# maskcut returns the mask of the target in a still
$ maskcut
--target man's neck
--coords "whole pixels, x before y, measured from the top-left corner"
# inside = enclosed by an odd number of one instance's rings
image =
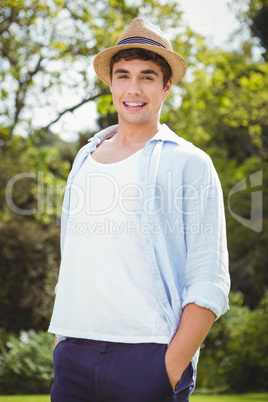
[[[159,131],[161,126],[159,121],[155,122],[147,122],[144,124],[130,124],[119,120],[118,132],[115,134],[114,139],[119,147],[125,147],[131,144],[131,145],[144,143],[144,145]]]
[[[118,132],[109,138],[108,138],[101,143],[91,155],[94,160],[101,163],[114,163],[122,160],[130,156],[141,149],[145,147],[146,143],[158,132],[160,128],[160,124],[148,125],[150,124],[127,124],[119,121]]]

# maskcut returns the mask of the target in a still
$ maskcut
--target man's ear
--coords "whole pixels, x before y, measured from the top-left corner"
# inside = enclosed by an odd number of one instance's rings
[[[109,85],[110,91],[112,94],[112,78],[110,74],[109,79],[109,83],[110,81]]]
[[[172,78],[170,78],[165,85],[164,90],[164,94],[165,98],[168,96],[171,90],[172,86]]]

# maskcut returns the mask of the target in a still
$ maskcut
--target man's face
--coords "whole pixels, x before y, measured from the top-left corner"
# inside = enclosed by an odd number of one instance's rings
[[[137,60],[127,61],[123,59],[114,64],[111,80],[110,88],[113,98],[114,105],[119,117],[119,124],[123,122],[134,125],[149,123],[154,123],[158,124],[160,116],[162,104],[171,89],[171,79],[163,88],[163,74],[160,67],[152,61]]]

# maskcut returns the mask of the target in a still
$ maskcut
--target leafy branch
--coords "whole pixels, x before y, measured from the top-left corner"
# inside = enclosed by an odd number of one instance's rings
[[[82,100],[82,101],[71,107],[66,109],[60,113],[59,114],[56,119],[55,119],[48,124],[48,125],[43,128],[45,130],[49,129],[52,125],[59,121],[61,117],[65,114],[69,112],[73,112],[80,107],[85,104],[91,101],[93,101],[99,97],[106,95],[110,93],[108,87],[107,89],[103,89],[100,93],[96,94]]]

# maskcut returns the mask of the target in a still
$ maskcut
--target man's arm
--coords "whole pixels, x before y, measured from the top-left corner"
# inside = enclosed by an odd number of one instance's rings
[[[170,344],[166,352],[165,358],[166,368],[173,390],[197,350],[201,345],[206,337],[216,317],[214,313],[210,310],[199,306],[193,303],[190,303],[184,308],[179,327]]]

